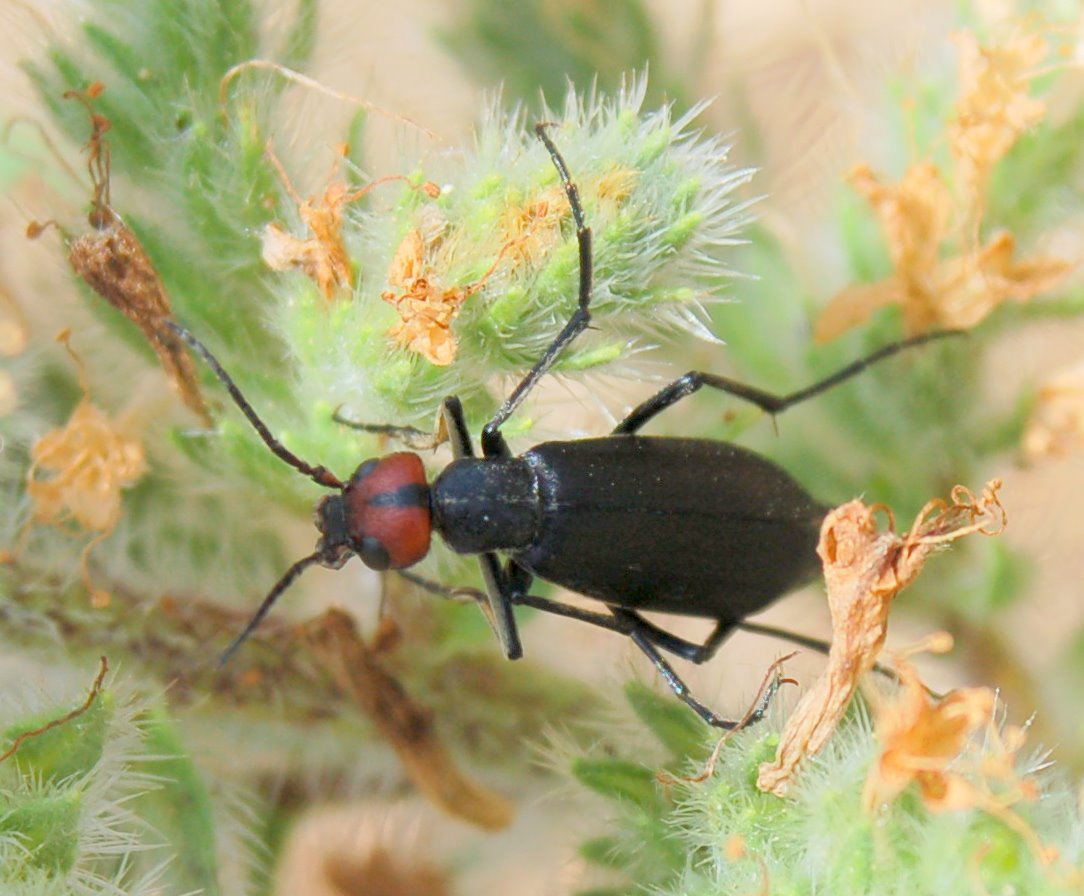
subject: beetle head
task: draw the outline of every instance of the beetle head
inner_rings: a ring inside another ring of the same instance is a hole
[[[413,565],[428,553],[432,527],[428,484],[420,457],[412,452],[397,452],[381,458],[369,459],[360,465],[340,493],[324,497],[317,506],[315,523],[322,536],[317,546],[321,564],[330,568],[340,568],[352,554],[357,554],[367,566],[375,570],[400,569]]]

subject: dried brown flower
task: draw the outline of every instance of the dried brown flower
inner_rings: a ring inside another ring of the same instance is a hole
[[[1030,84],[1038,66],[1048,53],[1047,43],[1040,35],[1016,33],[1001,43],[986,47],[981,46],[973,33],[965,30],[953,36],[959,51],[958,77],[961,93],[956,105],[956,115],[949,127],[949,142],[956,164],[956,186],[965,196],[982,197],[993,166],[1002,159],[1023,132],[1040,122],[1046,114],[1046,103],[1029,95]]]
[[[931,699],[913,666],[901,658],[894,663],[900,682],[898,694],[889,700],[872,696],[877,736],[881,743],[881,752],[870,771],[863,794],[863,802],[869,810],[893,799],[914,781],[918,784],[923,799],[934,811],[963,803],[962,789],[968,789],[968,782],[950,768],[964,750],[974,733],[992,721],[996,700],[994,692],[987,688],[967,688],[954,691],[938,701]]]
[[[113,531],[120,518],[121,490],[139,479],[146,469],[142,441],[125,433],[84,394],[65,426],[48,432],[36,441],[31,450],[31,465],[27,474],[27,492],[33,504],[32,517],[33,522],[60,527],[71,521],[81,528],[96,534],[84,549],[81,559],[84,582],[96,603],[108,602],[108,596],[91,587],[87,563],[90,550]],[[68,334],[65,330],[59,338],[78,361],[67,342]],[[39,478],[40,471],[54,473],[50,478]]]
[[[440,278],[441,262],[434,259],[445,240],[443,232],[439,231],[426,240],[420,228],[414,228],[407,233],[397,250],[389,267],[387,278],[392,289],[382,292],[382,299],[395,307],[401,320],[388,334],[409,350],[421,354],[434,365],[445,366],[454,362],[457,346],[450,327],[467,299],[482,288],[499,267],[506,253],[521,241],[507,242],[490,267],[478,280],[463,286],[445,286]]]
[[[1037,256],[1022,260],[1015,259],[1015,239],[1010,232],[998,230],[984,245],[941,260],[940,249],[947,240],[953,211],[951,196],[932,164],[909,167],[903,181],[894,187],[882,184],[868,166],[858,166],[851,175],[852,184],[867,199],[880,220],[894,268],[893,274],[876,284],[855,284],[839,292],[823,311],[815,326],[815,338],[825,342],[864,322],[878,308],[899,304],[908,334],[916,334],[935,328],[966,329],[976,325],[1000,304],[1009,301],[1024,302],[1061,284],[1073,265],[1054,256]]]
[[[758,788],[784,796],[803,759],[821,749],[835,729],[857,687],[860,676],[872,668],[885,640],[889,607],[896,594],[917,576],[931,550],[971,533],[998,534],[1005,524],[1005,515],[997,494],[1001,482],[996,480],[989,483],[980,498],[958,485],[953,491],[949,502],[938,500],[928,502],[907,534],[901,536],[893,530],[890,514],[888,531],[879,532],[875,515],[880,508],[854,500],[828,513],[822,526],[818,554],[822,558],[833,631],[826,672],[803,697],[786,724],[775,759],[760,766]]]
[[[875,729],[882,748],[869,773],[862,797],[868,811],[894,799],[914,782],[925,805],[932,812],[975,809],[988,813],[1018,833],[1041,863],[1049,864],[1057,858],[1057,851],[1042,844],[1034,830],[1011,807],[1020,802],[1037,800],[1040,791],[1034,779],[1017,771],[1017,755],[1025,740],[1024,728],[1000,724],[996,718],[997,696],[990,688],[964,688],[937,700],[930,697],[913,666],[901,657],[895,663],[901,684],[895,697],[885,698],[871,694],[875,715]]]
[[[849,177],[853,186],[870,204],[879,220],[892,262],[893,273],[879,283],[850,285],[834,296],[815,325],[815,338],[824,342],[863,322],[878,308],[899,304],[909,335],[939,328],[967,329],[976,325],[1000,304],[1010,301],[1022,302],[1060,286],[1072,265],[1064,259],[1043,255],[1017,260],[1013,233],[999,229],[982,244],[979,240],[988,175],[1023,131],[1039,122],[1045,114],[1045,103],[1027,95],[1036,64],[1046,55],[1046,41],[1035,35],[1015,35],[1000,45],[981,47],[972,33],[962,32],[955,37],[960,50],[959,79],[962,93],[947,135],[955,162],[954,191],[950,191],[937,167],[929,162],[911,165],[898,185],[885,185],[866,164],[858,166]]]

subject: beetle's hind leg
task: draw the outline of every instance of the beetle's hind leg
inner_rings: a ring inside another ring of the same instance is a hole
[[[669,384],[631,411],[613,430],[613,434],[633,434],[665,410],[704,387],[724,392],[751,403],[768,413],[774,415],[827,391],[859,374],[870,366],[899,352],[941,338],[961,335],[960,331],[936,331],[886,345],[869,355],[850,364],[809,386],[788,394],[775,394],[730,378],[700,371],[690,371]]]
[[[722,718],[696,699],[691,693],[688,687],[665,658],[661,655],[653,642],[651,632],[642,624],[646,621],[636,614],[617,608],[610,607],[611,612],[627,626],[627,633],[629,637],[650,660],[665,680],[675,695],[708,724],[714,727],[727,730],[734,730],[760,720],[763,716],[766,706],[764,701],[742,722]]]
[[[634,625],[656,646],[675,656],[698,665],[706,662],[713,658],[720,647],[740,624],[734,620],[718,620],[712,631],[704,642],[700,643],[679,637],[656,625],[635,611],[623,608],[611,608],[612,611],[619,611],[624,618],[628,619],[630,625]]]
[[[512,589],[511,602],[594,625],[629,637],[651,661],[677,696],[709,725],[726,730],[734,730],[759,721],[764,715],[774,690],[770,690],[742,722],[721,718],[694,697],[685,683],[657,649],[656,645],[684,658],[697,655],[697,651],[709,651],[704,659],[712,655],[734,626],[720,623],[704,645],[688,642],[662,630],[634,612],[611,607],[609,616],[524,593],[517,593],[512,581],[512,570],[502,571],[502,581]],[[430,592],[446,598],[473,600],[481,604],[487,600],[487,595],[474,588],[452,588],[403,570],[397,570],[399,575]]]
[[[622,611],[620,615],[601,613],[527,593],[526,586],[520,577],[524,572],[521,567],[509,563],[504,573],[511,592],[510,600],[513,605],[526,607],[582,622],[627,636],[633,628],[640,630],[654,645],[682,659],[699,664],[711,659],[727,636],[738,626],[734,623],[720,622],[704,644],[683,639],[660,628],[633,611]],[[396,570],[397,574],[432,594],[451,600],[486,604],[488,600],[486,592],[472,587],[454,587],[433,581],[406,570]]]

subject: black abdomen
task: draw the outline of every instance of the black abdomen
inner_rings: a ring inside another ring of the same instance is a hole
[[[815,576],[819,566],[815,551],[821,520],[827,510],[776,464],[729,443],[705,440],[630,436],[613,436],[595,439],[542,443],[522,455],[537,477],[541,510],[536,538],[531,546],[511,555],[538,576],[584,594],[616,605],[723,619],[736,619],[754,612]]]

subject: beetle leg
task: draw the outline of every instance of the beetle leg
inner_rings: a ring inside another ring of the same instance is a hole
[[[658,638],[668,640],[659,646],[683,656],[681,648],[674,650],[679,645],[696,650],[702,646],[686,642],[657,628],[634,612],[611,607],[611,617],[539,597],[513,591],[509,598],[514,603],[598,626],[627,636],[645,653],[665,679],[675,695],[711,726],[731,730],[740,727],[738,722],[721,718],[693,697],[688,688],[672,667],[659,653],[653,642]],[[447,596],[458,596],[459,589],[452,589],[400,571],[401,575],[429,590]],[[762,704],[748,717],[746,724],[760,720],[766,707]],[[521,568],[510,562],[508,571],[512,575]],[[510,575],[502,577],[506,585],[510,583]],[[724,626],[721,622],[716,633]],[[728,633],[733,626],[724,629]]]
[[[579,256],[579,282],[578,305],[572,316],[544,353],[484,427],[481,438],[484,457],[505,456],[508,451],[499,429],[515,410],[541,377],[547,373],[567,346],[588,327],[591,318],[589,307],[591,299],[593,271],[592,264],[592,232],[586,224],[577,186],[572,180],[564,159],[547,133],[548,123],[538,123],[535,128],[536,134],[545,146],[558,173],[569,203],[576,227]]]
[[[475,456],[471,437],[466,425],[460,400],[457,396],[449,396],[442,402],[442,411],[444,423],[451,443],[453,455],[456,459]]]
[[[485,614],[498,638],[502,650],[508,660],[521,659],[523,652],[513,609],[509,579],[502,568],[498,556],[491,551],[478,556],[486,589],[487,601]],[[450,396],[443,401],[443,413],[454,455],[457,459],[474,456],[472,441],[464,419],[461,402],[457,396]]]
[[[496,633],[506,658],[514,660],[522,657],[523,651],[513,610],[514,595],[509,585],[509,580],[496,554],[490,552],[478,555],[486,587],[484,592],[477,589],[450,587],[404,570],[395,570],[400,576],[431,593],[453,600],[472,600],[478,603]]]
[[[513,595],[512,599],[515,605],[524,606],[541,611],[591,624],[627,636],[629,629],[628,624],[610,615],[598,613],[545,598],[524,593]],[[487,598],[485,592],[469,587],[452,587],[427,579],[405,570],[395,570],[399,575],[416,585],[433,594],[452,600],[472,600],[479,603],[485,602]]]
[[[642,622],[636,615],[618,608],[611,607],[611,612],[629,626],[628,636],[651,661],[678,698],[688,706],[708,724],[714,727],[730,730],[738,729],[740,722],[721,718],[693,697],[688,687],[652,643],[651,637],[642,627]],[[748,722],[758,721],[764,711],[760,707],[749,717]]]
[[[599,613],[527,593],[533,578],[524,568],[510,561],[505,569],[512,605],[526,607],[591,624],[627,636],[635,625],[654,645],[682,659],[698,664],[705,662],[712,657],[729,634],[737,627],[745,628],[747,624],[720,621],[703,645],[683,639],[658,627],[634,611],[624,610],[621,617]],[[449,586],[422,577],[406,570],[395,570],[400,576],[429,592],[451,600],[472,600],[481,604],[487,601],[486,593],[474,588]],[[773,629],[765,629],[766,633],[786,637],[787,633]],[[811,647],[812,640],[804,639],[800,642]],[[820,642],[825,652],[828,644]],[[756,630],[754,624],[748,624],[752,630]]]
[[[338,423],[349,428],[378,435],[384,435],[396,440],[412,450],[417,451],[423,451],[432,450],[439,446],[445,439],[440,432],[435,433],[427,432],[412,426],[403,426],[392,424],[379,424],[356,421],[341,416],[338,408],[333,415],[333,420]]]
[[[634,619],[639,629],[656,646],[672,654],[695,664],[703,664],[713,657],[721,645],[740,624],[730,620],[718,620],[714,629],[702,644],[679,637],[661,628],[635,611],[622,608],[621,612]]]
[[[633,434],[663,411],[706,386],[747,401],[773,415],[822,393],[854,377],[871,365],[894,355],[901,351],[944,337],[961,335],[960,331],[949,330],[932,332],[886,345],[864,358],[860,359],[807,387],[788,394],[777,395],[726,377],[699,371],[690,371],[672,382],[631,411],[613,430],[613,434]]]
[[[503,651],[507,659],[514,660],[522,657],[523,651],[513,610],[512,593],[508,579],[497,555],[491,551],[478,555],[488,598],[488,611],[487,616],[497,636]]]
[[[752,633],[782,639],[825,655],[830,651],[829,641],[798,634],[790,631],[743,620],[733,623],[721,620],[703,644],[685,640],[665,631],[633,611],[625,610],[655,646],[695,664],[701,664],[711,659],[732,631],[738,629]],[[511,599],[514,604],[591,624],[626,636],[630,634],[631,622],[525,593],[513,593]],[[426,579],[406,570],[395,570],[400,576],[429,592],[451,600],[472,600],[480,603],[487,600],[486,593],[473,588],[449,586]],[[878,662],[872,670],[892,680],[898,682],[898,675],[890,668]]]

